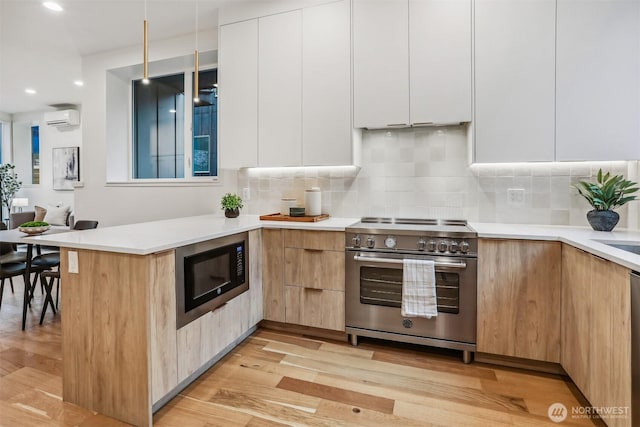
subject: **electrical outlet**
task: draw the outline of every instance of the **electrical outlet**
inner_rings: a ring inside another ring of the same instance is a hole
[[[507,201],[508,205],[515,206],[523,206],[525,199],[525,189],[519,188],[508,188],[507,191]]]
[[[68,254],[68,272],[71,273],[79,273],[78,253],[75,251],[69,251]]]
[[[242,189],[242,197],[243,201],[249,201],[250,199],[250,188],[246,187]]]

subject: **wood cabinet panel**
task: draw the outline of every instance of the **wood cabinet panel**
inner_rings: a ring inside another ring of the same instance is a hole
[[[345,327],[344,314],[344,292],[329,290],[324,290],[291,286],[286,286],[285,289],[287,310],[286,311],[286,322],[326,329],[344,331]]]
[[[564,368],[592,405],[596,407],[631,407],[631,353],[630,304],[630,270],[626,268],[564,244],[563,249],[563,317],[562,364]],[[608,426],[631,426],[630,418],[612,418],[607,420]]]
[[[591,258],[589,254],[568,245],[563,245],[562,256],[562,366],[571,377],[575,384],[586,394],[590,387],[589,364],[588,360],[590,351],[589,340],[584,337],[590,336],[590,324],[592,316],[591,285]]]
[[[285,322],[284,278],[284,263],[283,230],[262,229],[262,242],[263,246],[262,257],[262,264],[263,268],[262,272],[264,307],[264,319],[281,322]]]
[[[479,244],[478,285],[478,320],[477,351],[550,362],[560,362],[560,307],[561,285],[561,244],[556,242],[547,242],[480,239]]]
[[[290,285],[301,286],[309,288],[339,290],[344,292],[344,283],[345,259],[344,252],[327,251],[292,248],[285,248],[285,285]]]
[[[294,230],[284,230],[284,245],[288,248],[302,248],[314,250],[344,251],[345,245],[345,237],[344,232],[320,231]]]
[[[171,250],[154,256],[150,272],[150,336],[152,403],[156,402],[178,385],[177,362],[176,317],[175,272],[175,251]]]

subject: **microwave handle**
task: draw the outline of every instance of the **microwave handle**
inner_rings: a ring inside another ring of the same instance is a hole
[[[365,257],[356,255],[353,257],[354,261],[367,262],[377,263],[396,264],[402,264],[404,260],[400,259],[378,258],[369,257]],[[439,267],[456,268],[463,269],[467,267],[466,262],[441,262],[435,261],[435,267]]]

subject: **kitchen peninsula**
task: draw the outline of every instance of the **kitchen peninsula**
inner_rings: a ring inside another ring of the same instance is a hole
[[[62,316],[63,352],[63,400],[139,426],[151,425],[153,413],[255,330],[263,312],[261,268],[261,227],[265,224],[255,216],[242,216],[234,220],[212,215],[167,220],[34,237],[33,243],[61,246]],[[205,314],[182,328],[176,328],[175,248],[240,233],[248,232],[248,273],[250,289],[214,311]],[[342,230],[355,219],[332,219],[312,224],[272,224],[273,228],[285,227],[332,231]]]
[[[357,220],[332,218],[316,223],[301,223],[260,221],[257,216],[241,216],[236,219],[226,219],[215,214],[28,238],[34,243],[61,246],[61,273],[64,291],[62,295],[63,371],[63,400],[136,425],[152,425],[152,413],[254,331],[263,317],[263,242],[265,229],[293,229],[340,232]],[[622,359],[616,361],[619,372],[628,372],[630,361],[628,307],[628,270],[640,270],[640,256],[610,246],[602,242],[640,242],[640,232],[620,230],[611,233],[595,232],[588,228],[471,223],[489,251],[479,253],[479,302],[488,308],[493,301],[489,293],[480,301],[484,283],[489,283],[489,265],[499,265],[497,272],[513,267],[512,263],[492,261],[490,253],[499,254],[503,244],[514,245],[526,252],[536,241],[561,248],[562,259],[543,259],[559,264],[582,262],[596,273],[604,260],[620,281],[622,327],[615,327],[623,336],[616,346]],[[175,270],[175,248],[240,233],[248,232],[248,269],[250,289],[219,308],[178,329],[176,325]],[[478,352],[509,356],[512,342],[516,344],[515,356],[535,360],[540,359],[535,350],[543,346],[552,350],[541,356],[564,368],[594,406],[608,398],[609,379],[616,382],[615,389],[623,393],[607,404],[630,405],[630,378],[617,376],[599,376],[602,367],[588,365],[581,372],[578,360],[569,356],[579,353],[574,348],[580,335],[566,326],[584,324],[576,317],[560,331],[560,322],[555,324],[554,334],[539,335],[545,339],[554,336],[555,342],[529,342],[527,337],[515,337],[519,332],[543,325],[538,318],[517,319],[527,322],[528,328],[518,328],[512,333],[509,328],[496,329],[495,333],[483,334],[482,316],[497,310],[478,310]],[[540,305],[546,317],[552,308],[558,317],[577,316],[568,298],[581,298],[585,293],[573,293],[571,285],[580,283],[571,277],[572,270],[562,267],[562,277],[555,283],[562,285],[562,306]],[[585,372],[608,381],[595,387],[583,382]],[[501,286],[485,290],[494,292],[511,285],[509,280],[494,279]],[[528,354],[518,353],[523,342],[533,351]],[[523,281],[527,286],[537,283],[534,276],[530,281]],[[593,351],[610,351],[608,345]],[[508,306],[517,311],[518,304]],[[595,292],[601,288],[589,287]]]

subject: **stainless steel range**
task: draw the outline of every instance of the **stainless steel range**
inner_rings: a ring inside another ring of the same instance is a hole
[[[373,218],[363,218],[360,222],[346,228],[346,305],[345,309],[346,329],[353,345],[357,345],[357,336],[364,336],[462,350],[464,363],[469,363],[476,346],[477,250],[477,233],[467,225],[466,221],[448,220]],[[436,289],[438,316],[431,318],[403,317],[401,313],[403,264],[405,258],[434,260],[436,276]]]

